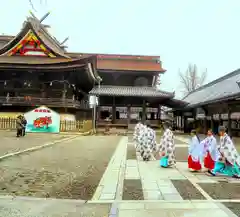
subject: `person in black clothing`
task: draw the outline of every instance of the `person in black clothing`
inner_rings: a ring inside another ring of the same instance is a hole
[[[17,133],[16,137],[17,136],[18,137],[22,136],[22,130],[23,128],[22,119],[20,115],[17,117],[16,123]]]
[[[22,131],[22,136],[25,136],[26,134],[25,130],[26,130],[27,121],[24,116],[22,116],[22,120],[21,121],[23,126]]]

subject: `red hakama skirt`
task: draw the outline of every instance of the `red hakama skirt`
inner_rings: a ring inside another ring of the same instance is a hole
[[[192,169],[196,171],[201,170],[202,167],[200,161],[198,160],[197,162],[192,159],[191,155],[189,155],[188,158],[188,168],[191,169]]]
[[[209,152],[207,152],[207,155],[204,160],[204,167],[210,170],[214,169],[215,163],[215,162],[212,158]]]

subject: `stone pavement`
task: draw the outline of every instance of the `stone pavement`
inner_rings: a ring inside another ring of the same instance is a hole
[[[126,159],[127,151],[127,146],[133,146],[133,144],[127,137],[123,137],[120,142],[116,151],[110,162],[95,194],[91,201],[88,203],[113,203],[113,208],[114,212],[110,216],[129,217],[136,216],[140,217],[145,216],[153,217],[158,216],[193,216],[198,217],[208,214],[220,217],[235,216],[231,211],[221,204],[221,202],[226,202],[230,200],[214,200],[200,187],[198,183],[218,183],[218,179],[202,174],[194,174],[188,171],[187,166],[187,162],[177,162],[176,168],[168,169],[161,168],[158,161],[143,162],[137,156],[137,159]],[[123,188],[123,184],[124,180],[138,180],[141,179],[144,200],[140,201],[133,201],[135,200],[126,201],[122,200]],[[172,180],[189,180],[196,189],[204,196],[205,200],[184,200],[178,191],[173,185]],[[178,140],[182,142],[181,144],[176,144],[177,147],[187,147],[187,139],[179,137]],[[240,201],[240,198],[234,202]]]

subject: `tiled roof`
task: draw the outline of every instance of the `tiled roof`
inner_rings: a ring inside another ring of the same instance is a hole
[[[0,54],[4,54],[10,49],[23,39],[23,37],[31,31],[43,42],[45,46],[52,51],[58,56],[64,57],[67,58],[71,58],[65,54],[65,50],[61,47],[60,43],[54,38],[53,38],[44,26],[40,22],[37,18],[33,17],[28,17],[26,21],[24,22],[23,27],[21,30],[15,37],[11,38],[10,36],[6,37],[0,37],[0,40],[3,41],[10,40],[2,46],[0,49]]]
[[[226,75],[199,88],[187,95],[183,100],[189,103],[189,106],[202,105],[212,102],[227,98],[233,96],[240,95],[240,89],[237,83],[240,79],[240,69],[237,70]]]
[[[30,16],[27,20],[27,22],[31,23],[32,26],[35,31],[41,39],[45,45],[46,45],[52,50],[64,57],[68,57],[69,56],[65,55],[65,51],[60,45],[59,41],[56,40],[58,39],[53,38],[46,28],[35,18],[31,17]]]
[[[171,99],[167,99],[167,100],[163,102],[163,106],[164,105],[170,108],[183,108],[187,106],[189,104],[185,101],[172,98]]]
[[[28,56],[24,56],[24,58],[21,56],[10,56],[12,57],[6,56],[0,56],[0,64],[5,63],[13,64],[17,63],[22,64],[30,64],[28,65],[35,64],[43,64],[54,63],[71,62],[75,60],[75,59],[64,58],[60,57],[52,58],[44,57]]]
[[[171,98],[175,97],[173,93],[157,90],[156,88],[152,87],[147,87],[127,86],[111,86],[103,85],[99,87],[97,86],[92,89],[92,91],[90,91],[90,94],[100,96],[126,96],[145,97],[156,97]]]
[[[162,65],[159,56],[153,56],[133,55],[120,55],[102,54],[98,54],[78,53],[67,53],[68,56],[75,57],[93,55],[97,55],[97,69],[102,70],[109,70],[130,71],[142,71],[157,72],[162,73],[166,71],[166,70],[162,68]]]

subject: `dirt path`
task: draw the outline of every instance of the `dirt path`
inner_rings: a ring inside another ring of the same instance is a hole
[[[107,136],[91,136],[87,137],[79,137],[71,141],[69,141],[25,155],[5,160],[0,163],[0,194],[11,194],[24,196],[49,197],[75,199],[82,199],[87,200],[91,199],[110,159],[121,137]]]
[[[0,134],[1,141],[0,142],[0,156],[2,156],[9,153],[15,152],[29,148],[36,146],[42,145],[46,143],[56,141],[54,140],[59,140],[70,136],[66,135],[52,134],[40,134],[32,133],[28,134],[24,137],[16,138],[16,134],[13,132],[5,132],[1,131]]]

